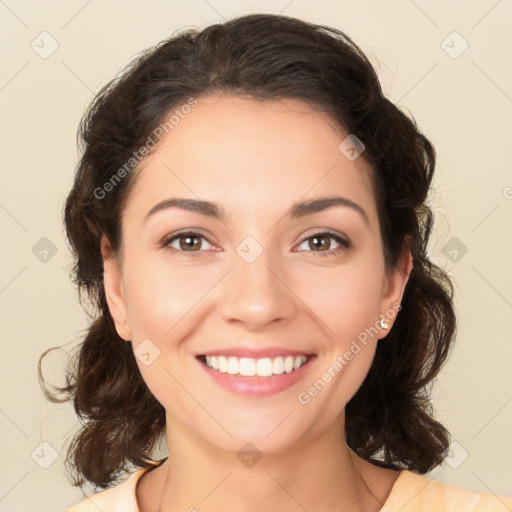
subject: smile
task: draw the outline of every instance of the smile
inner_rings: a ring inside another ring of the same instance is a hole
[[[270,377],[274,375],[280,375],[284,373],[291,373],[299,369],[306,363],[308,358],[306,355],[294,356],[280,356],[273,358],[268,357],[257,359],[245,357],[240,358],[231,356],[211,356],[209,355],[204,357],[205,364],[210,368],[221,373],[226,373],[232,375],[239,375],[245,377]]]

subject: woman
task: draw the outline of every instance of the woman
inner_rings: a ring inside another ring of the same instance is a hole
[[[449,447],[449,432],[432,417],[428,389],[451,350],[456,325],[450,279],[426,257],[433,215],[425,202],[436,164],[433,147],[412,121],[383,96],[376,74],[361,50],[342,32],[285,16],[249,15],[204,30],[179,33],[146,52],[98,94],[81,123],[83,154],[65,210],[66,231],[76,258],[76,281],[98,306],[97,317],[87,333],[65,390],[84,424],[68,450],[76,485],[114,486],[68,509],[72,512],[94,511],[261,510],[343,510],[360,511],[507,510],[512,501],[504,497],[467,491],[421,476],[441,463]],[[154,462],[152,455],[160,440],[166,441],[170,457]],[[130,466],[138,468],[123,484],[117,480]]]

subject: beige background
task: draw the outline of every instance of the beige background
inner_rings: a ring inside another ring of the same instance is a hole
[[[78,424],[70,405],[48,404],[39,390],[36,369],[39,354],[52,345],[63,345],[66,350],[78,341],[87,321],[66,270],[70,262],[64,239],[60,213],[77,160],[75,133],[81,114],[92,95],[138,52],[184,26],[202,26],[248,12],[280,12],[346,30],[376,63],[385,89],[392,99],[411,112],[438,149],[439,159],[433,204],[436,211],[436,227],[430,251],[433,260],[449,271],[456,285],[459,326],[458,345],[433,390],[433,402],[439,418],[451,431],[455,444],[450,462],[430,473],[434,478],[474,490],[512,495],[511,446],[512,404],[512,344],[510,323],[512,310],[512,178],[511,165],[512,101],[511,32],[512,2],[504,0],[452,1],[400,0],[386,1],[284,0],[250,1],[218,0],[118,2],[76,0],[43,2],[0,1],[0,32],[3,36],[0,93],[2,149],[0,216],[2,242],[0,280],[2,394],[0,404],[2,475],[0,482],[0,511],[36,510],[54,512],[81,499],[80,491],[70,487],[63,472],[63,441]],[[56,382],[62,382],[59,370],[65,351],[50,356],[44,370]],[[58,251],[43,258],[47,237]],[[39,53],[50,52],[53,38],[59,47],[44,60]]]

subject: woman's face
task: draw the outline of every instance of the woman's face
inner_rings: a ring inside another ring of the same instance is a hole
[[[377,322],[385,316],[390,329],[409,273],[386,273],[374,193],[368,167],[344,132],[325,114],[313,111],[304,101],[261,102],[237,97],[203,96],[162,141],[161,146],[144,162],[122,212],[122,259],[111,259],[104,244],[105,283],[109,305],[121,337],[132,342],[140,371],[149,388],[167,412],[168,432],[186,432],[222,449],[237,450],[248,441],[263,451],[277,451],[342,425],[344,407],[362,383],[369,370],[378,340],[388,333]],[[180,208],[177,199],[189,201]]]

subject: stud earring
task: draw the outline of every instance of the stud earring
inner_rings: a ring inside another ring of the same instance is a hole
[[[384,329],[389,329],[389,326],[384,318],[383,317],[380,321],[380,326]]]

